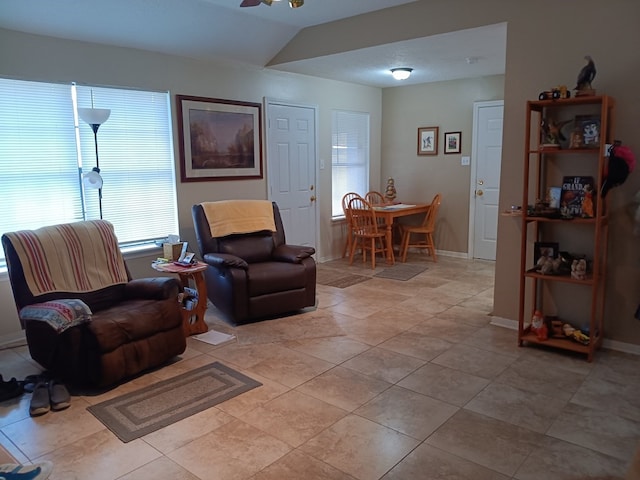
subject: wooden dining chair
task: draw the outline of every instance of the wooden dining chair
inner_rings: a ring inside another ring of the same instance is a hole
[[[372,205],[381,205],[386,203],[385,197],[380,192],[376,191],[368,191],[365,196],[365,200]]]
[[[350,263],[352,265],[356,249],[359,245],[362,251],[363,263],[366,262],[366,256],[368,250],[371,253],[372,269],[375,269],[376,259],[376,253],[382,253],[385,259],[387,255],[386,234],[384,229],[380,228],[376,214],[370,203],[361,197],[357,197],[350,200],[348,209],[350,213],[353,231],[352,230],[353,237],[350,252]],[[388,254],[394,263],[393,250]]]
[[[346,228],[346,238],[342,254],[343,259],[351,249],[352,237],[353,239],[352,231],[352,227],[349,212],[349,201],[354,198],[361,198],[360,194],[353,192],[349,192],[344,195],[342,199],[342,207],[345,218]]]
[[[402,230],[402,238],[401,247],[402,263],[406,262],[407,253],[410,247],[427,249],[427,253],[431,255],[435,263],[437,261],[433,236],[435,229],[435,224],[437,215],[441,202],[441,193],[434,196],[429,209],[421,225],[414,226],[408,225],[403,225]],[[411,244],[411,237],[412,233],[415,237],[415,241]]]

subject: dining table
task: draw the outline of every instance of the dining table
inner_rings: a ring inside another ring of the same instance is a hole
[[[426,214],[429,210],[431,204],[421,203],[394,203],[396,204],[380,205],[373,206],[377,218],[384,219],[385,229],[385,238],[387,255],[386,262],[389,264],[393,263],[393,239],[392,235],[394,221],[397,218],[419,214]]]

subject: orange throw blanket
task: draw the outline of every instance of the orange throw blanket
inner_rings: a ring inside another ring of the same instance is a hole
[[[267,230],[276,231],[272,203],[264,200],[227,200],[215,202],[205,202],[201,203],[206,217],[210,227],[212,237],[221,237],[233,234],[239,234],[255,232]]]
[[[51,292],[89,292],[113,285],[127,283],[128,277],[123,257],[119,248],[113,225],[103,219],[43,227],[39,229],[6,233],[15,249],[23,267],[26,281],[33,295],[39,295]]]

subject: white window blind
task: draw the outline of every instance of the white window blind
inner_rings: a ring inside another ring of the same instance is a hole
[[[0,233],[20,229],[37,228],[44,225],[82,220],[82,204],[76,150],[73,109],[69,85],[60,85],[1,79],[0,84],[0,203],[2,210],[0,217]]]
[[[370,117],[368,113],[353,112],[334,110],[332,114],[332,217],[338,217],[343,215],[341,200],[344,195],[350,192],[355,192],[364,196],[369,188],[369,121]]]
[[[74,112],[76,107],[92,107],[111,109],[111,117],[99,128],[97,137],[101,175],[103,179],[103,218],[113,223],[121,245],[152,242],[178,232],[177,210],[171,125],[168,93],[91,87],[77,87],[77,106],[74,100],[74,86],[4,79],[0,79],[0,200],[3,210],[0,220],[0,233],[82,220],[99,218],[98,190],[83,189],[82,173],[91,171],[96,162],[94,135],[90,126],[80,120]],[[0,267],[4,266],[4,253],[0,248]]]
[[[99,108],[107,108],[111,110],[110,118],[99,127],[97,137],[100,174],[103,179],[102,198],[103,218],[113,223],[119,240],[123,244],[163,238],[178,231],[171,127],[167,93],[77,86],[77,100],[79,108],[92,107]],[[83,172],[89,172],[95,166],[96,160],[93,129],[83,121],[79,121],[80,142]],[[99,218],[98,191],[86,189],[85,193],[88,218]]]

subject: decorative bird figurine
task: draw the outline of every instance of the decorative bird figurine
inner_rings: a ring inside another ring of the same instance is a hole
[[[587,64],[582,68],[577,78],[577,84],[574,90],[577,90],[577,95],[586,95],[594,93],[590,83],[594,80],[596,73],[596,69],[592,57],[588,55],[583,58],[587,60]]]

